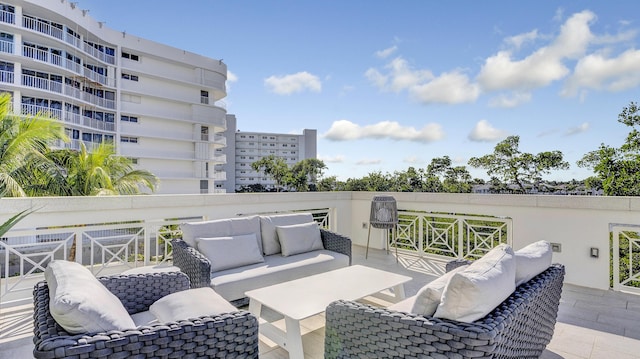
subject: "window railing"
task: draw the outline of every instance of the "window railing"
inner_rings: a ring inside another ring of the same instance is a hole
[[[15,14],[11,12],[3,10],[0,10],[0,22],[15,24]]]
[[[23,16],[23,27],[45,34],[49,35],[55,38],[62,40],[64,39],[64,34],[63,30],[39,19],[33,18],[27,16]]]
[[[5,40],[0,40],[0,52],[9,53],[13,54],[14,50],[14,46],[13,42]]]
[[[0,70],[0,82],[10,83],[14,83],[14,72],[10,71],[2,70]]]

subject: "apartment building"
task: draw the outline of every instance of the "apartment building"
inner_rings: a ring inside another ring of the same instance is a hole
[[[213,183],[226,179],[222,164],[226,163],[225,152],[226,109],[222,100],[226,95],[227,66],[220,60],[209,58],[111,29],[88,15],[88,10],[79,8],[79,3],[66,0],[0,0],[0,91],[12,93],[14,108],[28,114],[45,112],[63,122],[71,143],[58,143],[60,147],[79,149],[82,143],[90,150],[100,142],[107,141],[114,143],[118,154],[131,158],[136,165],[157,175],[161,181],[158,193],[212,193],[223,189]]]
[[[293,134],[250,132],[237,130],[237,121],[235,115],[228,114],[227,119],[227,129],[224,134],[227,140],[227,147],[218,150],[219,153],[225,156],[227,160],[226,164],[219,165],[220,170],[227,173],[227,180],[216,183],[216,189],[223,189],[227,192],[232,193],[244,187],[254,184],[260,184],[268,189],[274,188],[276,182],[262,173],[252,170],[251,164],[267,156],[273,155],[284,159],[290,167],[301,160],[317,157],[317,129],[304,129],[302,134]]]

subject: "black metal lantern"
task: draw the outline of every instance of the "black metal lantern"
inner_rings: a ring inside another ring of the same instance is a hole
[[[396,200],[393,196],[387,195],[378,195],[373,197],[371,204],[369,227],[366,252],[365,258],[368,258],[368,253],[371,229],[371,227],[388,230],[392,228],[392,237],[395,241],[395,230],[398,223],[398,213]],[[385,240],[387,250],[388,252],[388,234]],[[396,260],[397,258],[397,243],[396,245]]]

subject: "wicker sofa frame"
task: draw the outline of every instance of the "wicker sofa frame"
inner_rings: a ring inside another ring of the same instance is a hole
[[[329,305],[326,311],[325,346],[325,358],[484,358],[538,358],[552,338],[558,310],[565,270],[563,265],[554,264],[542,273],[516,288],[515,292],[485,317],[472,323],[465,323],[402,312],[398,312],[350,301],[338,301]]]
[[[54,320],[49,311],[49,289],[46,281],[41,281],[34,286],[33,296],[34,300],[34,357],[39,359],[64,358],[190,358],[258,358],[258,323],[256,318],[247,311],[239,311],[213,316],[206,316],[173,322],[143,326],[130,330],[80,334],[69,334]],[[121,300],[124,306],[130,314],[146,311],[156,300],[172,293],[189,289],[189,278],[182,272],[103,276],[98,278],[105,286]]]
[[[182,272],[186,273],[189,277],[193,288],[210,286],[211,282],[211,261],[195,248],[190,246],[183,239],[175,239],[172,241],[173,253],[173,262],[175,266],[179,267]],[[349,257],[349,266],[352,262],[352,252],[351,239],[347,237],[331,231],[321,228],[320,231],[323,244],[325,249],[340,253]],[[248,297],[243,299],[232,301],[232,304],[240,307],[248,304]]]

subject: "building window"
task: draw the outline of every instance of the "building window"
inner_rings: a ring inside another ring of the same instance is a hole
[[[138,158],[129,158],[130,162],[133,164],[138,164]]]
[[[125,79],[133,81],[138,82],[139,79],[137,75],[128,74],[126,73],[122,73],[121,76],[124,80]]]
[[[120,141],[124,143],[138,143],[138,139],[137,137],[121,136],[121,137]]]
[[[132,54],[124,52],[122,52],[122,57],[125,58],[135,61],[139,61],[139,56],[137,55]]]
[[[209,130],[208,126],[202,126],[201,129],[201,140],[204,141],[208,141],[209,139]]]
[[[127,122],[138,123],[138,117],[133,116],[121,115],[121,121]]]
[[[201,90],[201,104],[209,104],[209,92],[207,91]]]

